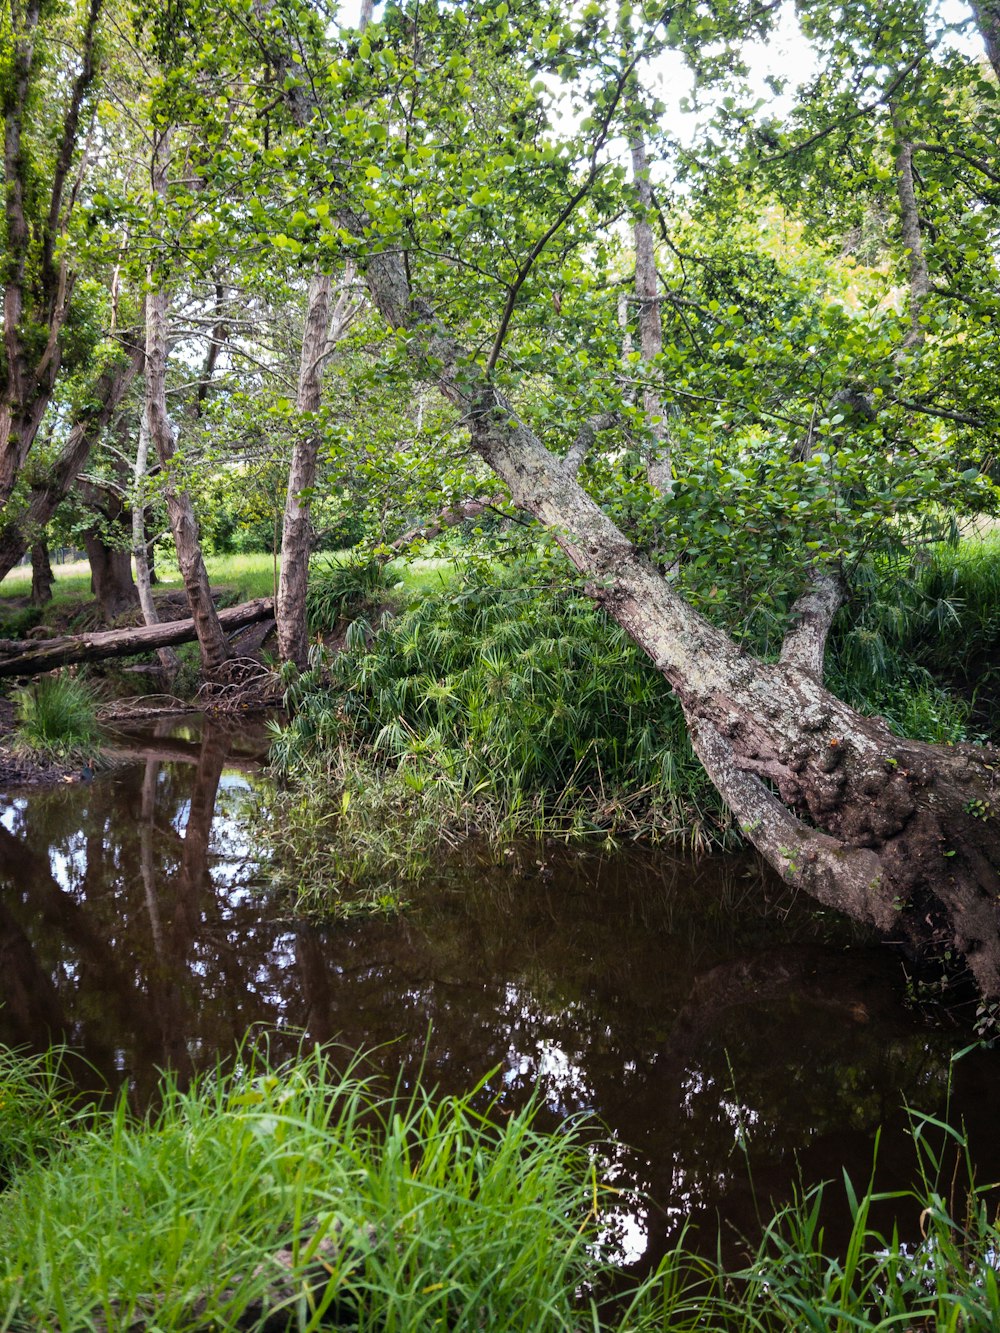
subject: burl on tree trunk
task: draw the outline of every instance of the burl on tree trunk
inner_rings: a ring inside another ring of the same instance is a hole
[[[982,993],[1000,996],[1000,752],[973,746],[934,746],[897,738],[879,719],[860,716],[821,684],[825,634],[840,597],[833,580],[821,578],[802,597],[780,661],[770,664],[752,656],[695,611],[578,484],[573,466],[549,451],[422,301],[413,298],[400,257],[385,253],[368,257],[366,277],[374,302],[393,328],[410,328],[413,356],[468,422],[473,447],[507,485],[516,504],[548,527],[575,567],[586,576],[592,596],[640,645],[677,692],[699,757],[749,839],[786,880],[823,902],[923,952],[950,947],[964,957]]]

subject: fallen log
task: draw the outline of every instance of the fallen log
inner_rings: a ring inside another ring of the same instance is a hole
[[[0,654],[0,677],[35,675],[62,665],[140,654],[160,648],[192,641],[196,638],[195,621],[189,618],[155,625],[94,632],[41,641],[2,641]],[[224,630],[234,631],[274,615],[272,598],[260,598],[219,612],[219,620]]]

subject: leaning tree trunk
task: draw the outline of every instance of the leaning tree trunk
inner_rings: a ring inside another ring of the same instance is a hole
[[[399,255],[371,254],[365,274],[374,301],[392,328],[420,328],[422,336],[410,340],[421,371],[435,380],[469,425],[473,447],[510,489],[514,503],[546,525],[577,569],[587,576],[592,597],[630,634],[674,688],[684,711],[696,751],[747,837],[785,879],[828,905],[920,947],[944,943],[963,954],[984,994],[1000,995],[1000,753],[973,746],[934,746],[897,738],[880,719],[861,716],[824,688],[821,681],[826,631],[840,597],[823,578],[801,600],[780,661],[767,664],[751,655],[695,611],[578,484],[570,466],[547,449],[435,317],[427,303],[413,297]]]
[[[0,580],[15,566],[29,547],[33,534],[47,524],[85,466],[92,449],[110,422],[143,362],[144,352],[142,338],[132,329],[122,335],[123,346],[128,348],[128,360],[114,364],[104,370],[86,397],[85,404],[79,412],[56,459],[47,470],[42,479],[33,486],[26,509],[18,516],[5,516],[0,531]]]
[[[167,474],[166,502],[179,565],[188,602],[197,632],[202,670],[208,678],[216,677],[229,655],[228,645],[218,619],[201,550],[198,527],[191,499],[176,476],[171,476],[169,465],[175,454],[174,438],[166,407],[167,314],[170,299],[163,290],[152,290],[146,298],[146,380],[145,411],[148,430],[160,462]],[[154,150],[152,167],[153,189],[160,196],[165,197],[169,156],[169,129],[154,132]]]

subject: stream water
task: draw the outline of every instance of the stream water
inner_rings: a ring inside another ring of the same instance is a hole
[[[274,1054],[292,1053],[302,1037],[373,1051],[369,1061],[391,1075],[416,1076],[446,1091],[466,1091],[481,1078],[504,1107],[518,1104],[539,1084],[548,1123],[582,1111],[600,1118],[606,1138],[604,1178],[622,1192],[612,1218],[628,1259],[640,1264],[658,1256],[688,1219],[700,1223],[711,1249],[720,1218],[727,1236],[753,1235],[771,1200],[786,1200],[794,1182],[837,1178],[845,1167],[857,1184],[868,1181],[876,1131],[883,1128],[877,1181],[884,1188],[907,1187],[915,1174],[905,1106],[967,1124],[982,1178],[1000,1179],[1000,1053],[978,1048],[953,1061],[967,1034],[930,1025],[905,1006],[905,973],[893,954],[791,894],[750,859],[516,847],[497,865],[471,849],[420,890],[405,917],[323,927],[295,922],[277,908],[255,863],[247,830],[247,801],[267,742],[261,730],[227,730],[198,717],[152,725],[124,742],[133,758],[93,780],[0,795],[0,1042],[35,1049],[65,1041],[89,1063],[84,1077],[126,1086],[137,1107],[149,1101],[163,1066],[187,1074],[230,1056],[251,1027],[268,1032]]]

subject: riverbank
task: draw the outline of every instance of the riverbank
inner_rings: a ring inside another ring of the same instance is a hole
[[[32,1065],[7,1055],[0,1071],[0,1093],[5,1099],[7,1189],[0,1196],[0,1316],[4,1327],[41,1326],[83,1331],[321,1329],[530,1333],[663,1333],[712,1327],[722,1333],[792,1333],[807,1328],[921,1329],[993,1333],[1000,1320],[997,1269],[1000,1234],[991,1193],[976,1184],[964,1137],[939,1123],[913,1116],[914,1185],[886,1197],[860,1181],[804,1189],[796,1203],[761,1218],[758,1234],[741,1237],[744,1258],[727,1265],[732,1242],[721,1238],[714,1261],[689,1249],[686,1234],[645,1274],[623,1262],[612,1148],[593,1122],[564,1123],[555,1134],[539,1125],[537,1099],[513,1113],[481,1086],[461,1096],[434,1095],[420,1085],[384,1090],[350,1054],[316,1051],[275,1067],[247,1048],[235,1074],[206,1078],[185,1091],[169,1076],[160,1084],[158,1112],[148,1121],[132,1116],[124,1099],[112,1111],[79,1113],[64,1102],[50,1061]],[[833,1241],[823,1223],[844,1211],[847,1243]],[[891,1201],[891,1230],[876,1221]],[[50,1135],[34,1130],[41,1109]]]

